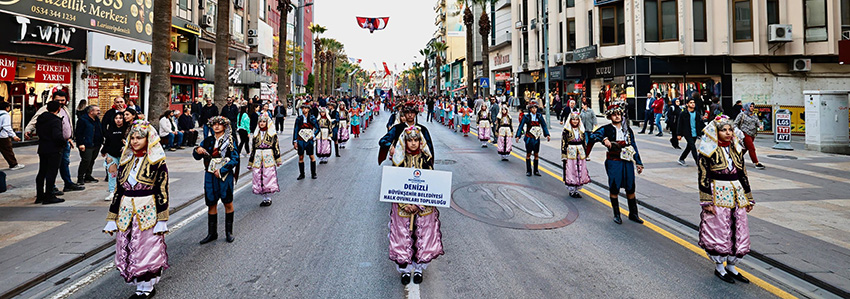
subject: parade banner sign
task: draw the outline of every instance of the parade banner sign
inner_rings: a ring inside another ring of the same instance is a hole
[[[381,202],[385,202],[411,204],[441,207],[451,207],[451,194],[452,172],[388,166],[383,167],[380,200]]]

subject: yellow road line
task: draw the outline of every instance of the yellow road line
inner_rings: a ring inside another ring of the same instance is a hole
[[[644,226],[661,235],[686,248],[700,256],[708,260],[709,258],[703,249],[657,226],[644,218]],[[797,298],[797,297],[739,268],[738,271],[748,277],[752,283],[781,298],[786,299]],[[604,199],[598,195],[583,188],[581,192],[589,196],[595,200],[609,207],[612,207],[610,201]],[[562,177],[549,170],[542,166],[538,166],[541,171],[562,182]],[[525,157],[519,155],[512,151],[511,155],[521,160],[525,161]],[[627,210],[620,208],[621,214],[628,216],[629,214]],[[469,132],[477,137],[476,133]]]

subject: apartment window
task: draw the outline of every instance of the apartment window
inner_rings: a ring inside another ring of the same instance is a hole
[[[527,63],[529,60],[529,52],[528,33],[524,31],[522,40],[523,39],[522,43],[523,47],[523,63]]]
[[[576,24],[575,19],[572,18],[567,20],[567,51],[574,51],[576,48]]]
[[[243,19],[242,15],[234,14],[232,20],[232,33],[237,33],[242,34],[243,32]]]
[[[205,15],[208,15],[212,17],[213,23],[211,24],[207,27],[205,29],[210,32],[214,33],[217,31],[215,30],[216,24],[215,26],[216,18],[217,2],[214,0],[205,0],[206,2],[205,11],[206,11]]]
[[[259,3],[258,8],[258,15],[259,19],[266,21],[266,0],[258,0]]]
[[[591,10],[592,11],[588,11],[588,24],[587,22],[588,29],[588,45],[593,45],[595,44],[593,40],[594,34],[593,29],[594,25],[593,16],[593,11]]]
[[[191,21],[192,15],[192,1],[190,0],[177,0],[176,3],[176,16]]]
[[[850,35],[850,0],[842,0],[841,3],[841,16],[842,30],[846,35]],[[850,40],[850,37],[845,38]]]
[[[566,7],[568,8],[575,7],[575,0],[566,0]]]
[[[677,0],[645,0],[645,22],[646,40],[647,42],[670,41],[674,41],[678,39],[678,21]]]
[[[752,5],[751,0],[733,0],[733,15],[734,41],[738,42],[745,41],[752,41]]]
[[[779,5],[778,0],[767,0],[766,6],[767,14],[767,22],[769,25],[772,24],[779,24]]]
[[[827,28],[827,23],[826,0],[807,0],[804,2],[805,32],[805,41],[810,42],[825,41],[828,39]]]
[[[563,11],[563,0],[558,0],[558,13],[562,13]]]
[[[559,29],[558,37],[559,37],[558,41],[559,43],[558,47],[559,51],[557,52],[562,53],[563,53],[564,35],[564,31],[563,22],[559,22],[558,31]]]
[[[694,41],[698,41],[703,42],[707,41],[707,34],[706,27],[707,29],[706,18],[706,0],[694,0],[693,3],[694,29]]]
[[[528,2],[527,0],[523,0],[522,5],[522,16],[523,24],[527,26],[528,26]]]
[[[624,29],[625,25],[624,14],[622,6],[609,6],[605,7],[601,7],[600,12],[601,43],[603,46],[610,45],[625,44],[625,31]]]

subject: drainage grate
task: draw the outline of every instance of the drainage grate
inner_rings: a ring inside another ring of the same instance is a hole
[[[797,160],[798,158],[794,156],[784,155],[768,155],[766,156],[772,158],[776,159],[791,160]]]
[[[448,165],[452,165],[457,163],[457,161],[448,159],[442,159],[440,160],[435,160],[434,162],[435,164]]]

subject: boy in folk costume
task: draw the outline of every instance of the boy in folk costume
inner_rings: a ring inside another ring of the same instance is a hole
[[[334,122],[330,117],[326,108],[320,108],[319,117],[317,121],[319,133],[316,137],[316,155],[318,158],[320,164],[327,164],[330,156],[331,156],[332,130]]]
[[[462,133],[464,134],[464,137],[468,137],[468,133],[470,132],[471,116],[472,111],[471,110],[466,104],[464,104],[459,113],[461,115],[460,120],[461,125],[462,129]]]
[[[749,283],[748,279],[738,272],[735,266],[750,250],[749,228],[747,215],[755,206],[744,164],[744,150],[736,137],[734,122],[725,115],[720,115],[705,127],[698,150],[699,154],[698,167],[698,180],[702,210],[700,215],[699,244],[707,253],[715,265],[715,275],[725,282],[732,283],[736,281]]]
[[[293,146],[297,151],[299,158],[299,168],[300,174],[297,180],[301,180],[305,178],[305,173],[304,154],[308,155],[310,159],[312,179],[316,179],[316,160],[314,154],[315,147],[314,142],[315,137],[319,134],[317,119],[310,114],[310,106],[303,105],[301,106],[302,114],[297,117],[295,123],[293,135]]]
[[[270,194],[280,192],[277,177],[277,167],[282,164],[278,138],[276,130],[269,130],[268,126],[271,122],[271,118],[265,114],[261,114],[258,119],[258,125],[256,130],[253,134],[253,138],[252,151],[249,157],[248,165],[248,169],[252,171],[253,176],[252,187],[254,194],[262,195],[263,199],[259,206],[269,206],[273,203],[270,198]]]
[[[339,151],[340,145],[338,140],[339,136],[339,113],[336,108],[336,102],[328,102],[328,111],[330,118],[332,121],[332,140],[334,145],[335,157],[341,157]]]
[[[391,156],[395,148],[402,133],[407,127],[416,126],[426,142],[432,157],[434,147],[428,129],[424,126],[417,123],[417,117],[418,113],[416,109],[415,103],[409,101],[400,107],[401,111],[400,116],[401,123],[394,126],[378,141],[379,146],[378,163],[379,165],[386,159],[388,152]]]
[[[423,280],[423,272],[432,260],[444,253],[441,238],[439,212],[436,207],[410,204],[392,203],[390,214],[389,231],[389,258],[397,264],[397,269],[401,276],[401,283],[407,285],[411,280],[411,271],[413,283],[418,284]],[[424,135],[417,126],[409,126],[401,134],[392,156],[393,165],[399,167],[422,169],[432,169],[434,160]]]
[[[454,105],[450,103],[448,103],[446,109],[446,113],[448,121],[448,126],[455,131],[456,131],[454,117]]]
[[[136,291],[132,298],[152,298],[155,294],[154,285],[161,279],[163,271],[169,268],[164,235],[168,230],[167,223],[169,216],[169,196],[168,173],[164,151],[160,144],[160,138],[153,126],[145,121],[135,121],[127,136],[126,145],[121,155],[116,188],[103,231],[111,235],[115,232],[116,242],[115,266],[126,283],[136,286]]]
[[[513,135],[512,119],[508,111],[508,106],[502,105],[499,113],[496,117],[496,129],[497,151],[503,161],[508,161],[508,158],[512,151]]]
[[[349,123],[350,119],[349,116],[349,112],[346,108],[346,104],[344,101],[340,101],[338,111],[338,133],[337,142],[340,148],[345,148],[347,143],[350,138],[350,127]]]
[[[488,110],[489,106],[483,104],[477,114],[478,137],[481,142],[483,148],[487,147],[490,139],[491,131],[491,125],[490,114]]]
[[[606,160],[604,165],[609,179],[609,194],[614,214],[613,221],[618,224],[622,224],[618,201],[619,189],[622,188],[626,191],[629,209],[629,219],[642,225],[643,221],[638,215],[637,202],[635,198],[635,167],[639,175],[643,171],[643,167],[634,136],[633,132],[624,120],[625,102],[621,101],[613,101],[605,112],[611,123],[599,128],[590,135],[590,142],[602,142],[608,149]]]
[[[219,199],[224,204],[226,217],[225,222],[226,242],[232,242],[236,239],[233,235],[234,210],[233,201],[234,186],[239,174],[239,156],[232,138],[230,122],[226,117],[217,116],[209,119],[208,124],[213,130],[214,134],[205,138],[199,146],[195,147],[193,154],[195,160],[203,160],[206,171],[204,187],[205,193],[205,202],[208,208],[208,235],[199,244],[205,244],[217,239],[217,206]]]
[[[581,198],[579,192],[584,184],[590,183],[590,180],[586,166],[585,141],[585,128],[581,122],[580,112],[576,111],[568,116],[567,123],[564,127],[562,134],[561,151],[563,163],[563,180],[569,191],[569,195],[574,198]]]
[[[532,176],[532,165],[531,156],[534,155],[533,166],[533,174],[536,176],[541,176],[539,172],[539,160],[540,138],[545,136],[550,142],[550,136],[547,123],[544,119],[542,114],[538,113],[538,107],[536,102],[532,101],[528,106],[529,113],[523,115],[515,136],[517,143],[522,135],[523,136],[526,148],[526,160],[527,176]]]

